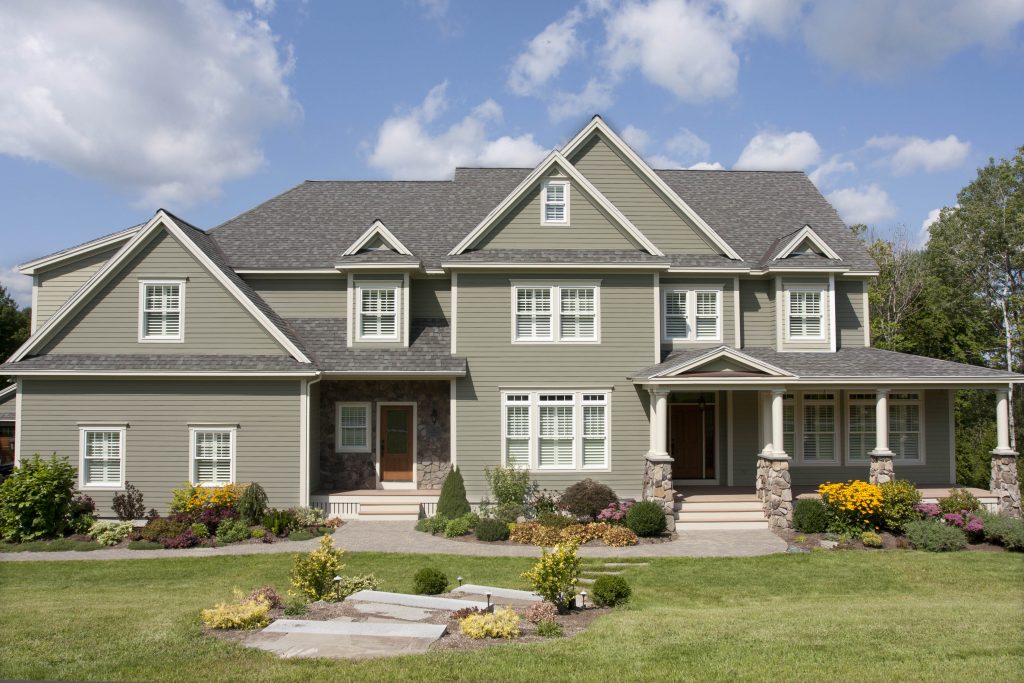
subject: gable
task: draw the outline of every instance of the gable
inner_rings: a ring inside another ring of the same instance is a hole
[[[88,254],[79,259],[39,272],[35,275],[37,285],[36,298],[33,310],[36,327],[40,326],[98,271],[100,267],[116,254],[123,245],[119,244],[109,248]]]
[[[381,236],[377,235],[366,242],[360,250],[360,251],[371,250],[384,250],[395,251]]]
[[[767,373],[764,372],[730,358],[720,357],[698,366],[687,370],[680,374],[688,375],[714,373],[740,373],[744,376],[756,375],[761,376],[767,376]]]
[[[108,282],[100,287],[82,309],[66,320],[39,353],[51,354],[273,355],[279,355],[286,352],[224,287],[166,230],[160,229],[132,256],[119,269]],[[145,279],[180,279],[186,281],[184,308],[184,341],[180,343],[139,343],[138,338],[139,308],[139,281]]]
[[[641,231],[666,254],[721,254],[720,250],[708,242],[695,224],[667,202],[600,134],[596,133],[570,157],[571,163]]]

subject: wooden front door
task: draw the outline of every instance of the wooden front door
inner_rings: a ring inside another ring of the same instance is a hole
[[[381,480],[387,482],[413,482],[414,448],[414,439],[413,406],[397,405],[382,405],[380,409],[380,427],[379,431]]]
[[[673,469],[673,477],[677,479],[705,479],[704,460],[704,421],[703,412],[698,405],[680,404],[670,406],[670,423],[669,428],[670,454],[674,458]]]

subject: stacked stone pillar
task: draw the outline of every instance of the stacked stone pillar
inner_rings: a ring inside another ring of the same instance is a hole
[[[1017,518],[1022,516],[1021,498],[1019,484],[1017,453],[1011,449],[1009,441],[1009,394],[1007,389],[999,389],[997,393],[997,447],[992,451],[991,468],[990,491],[998,500],[998,513]]]
[[[667,451],[668,421],[668,402],[669,390],[664,388],[650,388],[649,392],[650,396],[650,447],[645,459],[642,494],[644,500],[650,500],[658,503],[664,508],[667,529],[672,532],[675,528],[675,494],[672,467],[673,460]]]
[[[894,455],[889,448],[888,440],[889,424],[888,401],[889,389],[877,389],[876,394],[875,416],[876,420],[876,443],[874,449],[868,453],[870,459],[869,482],[876,485],[881,485],[895,480]]]
[[[789,469],[790,458],[783,448],[784,439],[783,414],[784,389],[778,388],[765,395],[762,405],[765,440],[764,446],[758,457],[755,485],[756,495],[761,502],[764,513],[771,529],[776,530],[792,528],[793,508],[792,484]]]

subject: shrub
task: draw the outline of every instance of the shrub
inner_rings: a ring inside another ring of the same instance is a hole
[[[881,521],[883,527],[897,533],[902,532],[905,524],[918,518],[918,514],[915,510],[915,506],[921,503],[921,495],[914,484],[905,480],[895,480],[881,485],[882,498]]]
[[[202,539],[206,539],[210,537],[210,530],[205,524],[197,522],[192,524],[190,528],[192,532],[197,538]]]
[[[74,495],[75,471],[66,458],[57,458],[55,454],[48,460],[43,460],[37,454],[13,468],[12,474],[0,484],[0,537],[13,541],[22,541],[63,535],[68,528],[71,516],[71,503]]]
[[[948,513],[943,516],[943,520],[948,524],[962,529],[972,542],[977,542],[983,539],[984,523],[982,518],[970,512],[965,512],[961,513]]]
[[[526,515],[526,506],[522,504],[510,503],[501,503],[494,507],[491,513],[493,516],[507,523],[515,522]]]
[[[305,541],[314,538],[317,534],[306,529],[299,529],[288,534],[288,540],[293,541]]]
[[[537,517],[543,514],[556,512],[558,508],[558,496],[556,492],[550,492],[545,489],[540,491],[534,490],[528,502],[528,506]]]
[[[938,499],[938,504],[942,513],[956,513],[965,511],[974,512],[981,509],[980,501],[967,489],[957,487],[951,489],[948,496],[944,497]]]
[[[173,537],[165,537],[160,539],[160,543],[167,549],[180,549],[193,547],[199,544],[200,539],[192,532],[191,528],[187,528],[180,534]]]
[[[500,519],[486,518],[480,520],[475,529],[475,535],[478,540],[485,541],[502,541],[509,539],[509,532],[508,525]]]
[[[444,529],[444,533],[445,537],[452,538],[468,534],[472,528],[471,521],[467,516],[463,516],[456,519],[449,520]]]
[[[192,516],[194,521],[200,523],[205,524],[210,532],[215,534],[218,529],[220,524],[228,519],[235,520],[239,519],[238,513],[231,509],[227,508],[207,508]]]
[[[621,576],[604,575],[599,577],[591,588],[591,594],[596,605],[601,606],[613,607],[628,602],[632,593],[630,586]]]
[[[163,546],[159,543],[155,541],[141,540],[136,540],[134,541],[130,541],[127,545],[127,549],[132,550],[152,550],[163,549]]]
[[[245,599],[245,601],[252,602],[262,601],[267,603],[272,608],[276,608],[282,606],[282,599],[274,587],[267,585],[252,590]]]
[[[267,512],[268,508],[268,498],[264,489],[259,483],[253,482],[245,487],[238,499],[237,504],[237,510],[243,522],[249,526],[259,524]]]
[[[425,595],[435,595],[443,593],[447,590],[449,582],[448,576],[435,568],[425,567],[420,569],[414,574],[413,581],[413,589],[415,593]]]
[[[69,527],[72,532],[86,535],[96,520],[95,509],[95,504],[90,496],[83,494],[78,494],[73,497],[70,506],[69,513]]]
[[[257,526],[252,528],[249,532],[249,538],[256,540],[260,540],[270,533],[260,526]]]
[[[535,624],[543,622],[552,622],[556,619],[558,612],[557,607],[552,603],[545,601],[540,602],[534,602],[530,604],[526,610],[525,616],[528,621]]]
[[[618,500],[612,489],[605,485],[588,478],[574,484],[564,491],[559,501],[559,506],[570,513],[579,518],[585,518],[593,520],[606,508],[612,503]]]
[[[623,547],[635,545],[638,543],[637,535],[630,529],[615,525],[606,527],[601,537],[605,545],[612,547]]]
[[[302,507],[295,507],[287,509],[298,527],[318,527],[324,524],[326,520],[324,512],[318,508]]]
[[[557,544],[561,538],[559,529],[544,526],[537,522],[526,522],[515,524],[510,530],[509,539],[514,542],[531,545],[544,546],[552,546]]]
[[[118,544],[124,539],[133,531],[134,527],[131,522],[123,522],[117,523],[100,521],[94,523],[89,531],[89,535],[99,543],[105,546],[113,546]]]
[[[443,533],[447,525],[450,520],[446,517],[441,515],[436,515],[433,517],[425,518],[417,522],[416,527],[417,530],[432,534]]]
[[[472,639],[493,638],[501,638],[510,639],[518,637],[520,633],[519,624],[520,618],[516,612],[510,608],[506,607],[487,613],[474,614],[467,616],[460,621],[460,631]]]
[[[600,522],[617,523],[625,523],[624,520],[627,514],[634,503],[633,501],[624,501],[611,504],[599,513],[596,520]]]
[[[139,533],[140,538],[147,541],[159,541],[164,538],[169,538],[177,536],[184,532],[189,526],[186,522],[170,517],[156,517],[148,521],[146,525]]]
[[[660,535],[666,530],[665,510],[659,503],[652,501],[640,501],[630,507],[625,517],[626,526],[638,536],[643,537],[651,537]]]
[[[450,618],[452,620],[459,621],[472,614],[479,614],[486,611],[480,608],[471,606],[458,609],[451,613]]]
[[[913,548],[933,552],[937,552],[961,550],[966,546],[967,540],[963,531],[956,527],[947,525],[937,520],[917,520],[905,524],[905,532],[908,540]]]
[[[287,510],[278,510],[274,509],[262,518],[262,526],[275,536],[284,536],[296,526],[295,520]]]
[[[845,483],[824,483],[817,488],[828,513],[828,531],[836,533],[852,533],[874,528],[878,523],[882,505],[882,493],[879,486],[858,480],[852,480]]]
[[[1012,518],[983,511],[982,516],[984,523],[984,537],[987,541],[1003,545],[1009,550],[1024,551],[1024,520]]]
[[[340,581],[335,581],[335,595],[338,600],[343,600],[350,595],[363,590],[375,590],[380,587],[380,582],[374,575],[370,575],[342,577]]]
[[[866,531],[861,534],[861,542],[865,547],[874,548],[880,548],[884,546],[880,535],[871,531]]]
[[[556,545],[549,553],[545,548],[540,559],[529,571],[523,573],[522,577],[527,579],[536,593],[562,610],[567,610],[574,605],[576,590],[583,562],[577,555],[577,545],[570,543]]]
[[[250,630],[265,627],[269,624],[268,614],[270,607],[269,603],[262,601],[251,601],[246,600],[234,603],[218,603],[214,608],[202,610],[201,619],[207,627],[215,629],[241,629]]]
[[[528,497],[531,492],[531,487],[528,470],[501,466],[493,468],[485,468],[485,476],[488,487],[494,497],[495,502],[500,506],[505,505],[525,506]]]
[[[295,555],[290,575],[291,583],[294,589],[290,594],[303,596],[312,601],[336,599],[334,578],[339,575],[344,566],[341,562],[344,551],[334,547],[332,538],[326,535],[321,538],[318,548],[305,555]]]
[[[115,493],[112,499],[112,508],[120,521],[132,521],[136,519],[141,519],[145,513],[145,509],[143,495],[134,485],[126,481],[124,485],[124,490],[119,492]]]
[[[307,610],[307,602],[301,595],[296,597],[290,597],[284,604],[284,614],[288,616],[299,616],[305,614]]]
[[[822,533],[826,531],[828,524],[828,514],[824,503],[818,499],[798,499],[795,503],[793,515],[793,526],[798,531],[806,533]]]
[[[563,628],[559,623],[552,621],[542,621],[537,624],[537,634],[543,637],[562,637],[564,634]]]
[[[546,512],[538,515],[537,522],[546,527],[557,529],[562,529],[579,523],[575,518],[555,512]]]
[[[913,506],[913,510],[921,517],[928,519],[937,517],[942,514],[939,505],[934,503],[920,503]]]
[[[241,521],[236,519],[227,519],[220,524],[217,530],[216,539],[222,543],[236,543],[250,538],[250,531],[247,525]]]
[[[457,468],[453,468],[444,481],[438,501],[436,512],[437,516],[442,516],[452,520],[469,513],[471,509],[467,499],[463,477]]]

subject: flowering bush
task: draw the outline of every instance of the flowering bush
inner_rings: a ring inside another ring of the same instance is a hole
[[[549,553],[545,548],[539,561],[528,571],[521,575],[529,581],[535,592],[547,601],[552,603],[561,610],[567,610],[575,604],[576,589],[582,567],[582,560],[577,555],[578,546],[574,543],[557,544]]]
[[[941,514],[941,510],[938,504],[932,503],[920,503],[913,506],[913,510],[925,519],[929,519],[937,517]]]
[[[318,508],[302,507],[294,507],[288,509],[288,513],[292,516],[299,527],[312,527],[322,525],[326,520],[324,512]]]
[[[599,522],[622,523],[626,515],[633,504],[633,501],[613,502],[598,514],[597,519]]]
[[[202,487],[186,482],[180,487],[171,491],[172,498],[171,511],[193,514],[198,514],[207,509],[224,509],[235,510],[240,494],[246,489],[244,485],[234,484],[212,487]]]
[[[501,638],[510,639],[518,637],[520,633],[519,624],[520,618],[516,612],[509,607],[496,610],[492,613],[472,614],[463,618],[460,622],[460,629],[462,633],[473,639],[492,638]]]
[[[961,528],[972,541],[980,541],[984,534],[984,522],[982,518],[970,512],[966,512],[959,513],[948,513],[943,515],[943,519],[947,524]]]
[[[980,510],[981,506],[980,502],[971,492],[964,488],[955,487],[949,490],[949,495],[938,499],[938,503],[942,513],[973,512]]]
[[[829,516],[828,530],[835,533],[847,533],[875,528],[879,525],[883,501],[882,492],[879,486],[858,480],[851,480],[845,483],[824,483],[819,486],[818,490]]]
[[[557,607],[551,602],[544,601],[531,603],[526,610],[526,619],[532,623],[536,624],[546,621],[555,621],[558,613]]]

